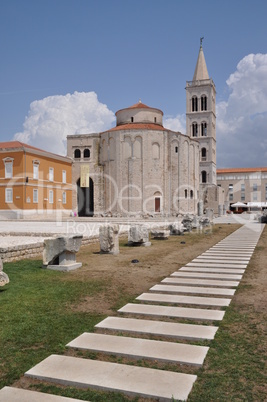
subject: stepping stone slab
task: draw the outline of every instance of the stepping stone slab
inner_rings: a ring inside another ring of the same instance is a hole
[[[138,314],[145,315],[166,317],[177,318],[193,319],[200,320],[222,320],[225,312],[224,311],[203,309],[180,307],[165,306],[144,304],[136,304],[130,303],[125,305],[125,306],[118,310],[118,312],[123,313]]]
[[[197,272],[205,272],[227,274],[227,273],[238,274],[244,274],[245,270],[246,269],[224,268],[214,268],[196,267],[182,267],[179,269],[179,273],[180,271]]]
[[[172,274],[171,273],[171,277],[179,277],[198,278],[213,279],[232,280],[236,280],[240,281],[242,279],[242,275],[231,274],[227,273],[223,274],[211,273],[207,273],[187,272],[179,272],[179,271]]]
[[[171,402],[173,398],[179,400],[186,400],[190,392],[197,377],[193,375],[153,369],[132,366],[121,364],[64,356],[52,355],[25,373],[26,376],[55,383],[82,388],[91,388],[100,390],[121,392],[127,395],[153,398]]]
[[[233,263],[224,263],[226,264],[221,263],[205,262],[200,261],[198,262],[191,262],[185,265],[188,266],[201,266],[219,268],[238,268],[245,269],[247,266],[247,264],[238,264],[231,262]]]
[[[65,397],[48,394],[43,393],[39,392],[26,390],[18,388],[9,387],[5,387],[0,390],[0,402],[81,402],[81,400]]]
[[[178,339],[201,340],[205,339],[210,340],[214,339],[215,334],[218,328],[214,326],[208,326],[191,324],[175,323],[159,321],[138,319],[114,317],[108,317],[95,326],[95,328],[131,332],[129,333],[147,334],[159,336],[163,336],[170,337]]]
[[[216,286],[229,287],[236,287],[240,284],[239,283],[238,281],[233,281],[204,279],[178,278],[173,278],[166,278],[165,279],[161,281],[161,283],[166,284],[170,283],[171,284],[188,284],[198,286],[203,286],[201,285],[209,286],[213,286],[218,287]]]
[[[235,289],[217,288],[211,288],[213,287],[208,288],[204,287],[188,286],[174,286],[169,284],[167,285],[155,285],[151,288],[148,290],[158,292],[176,293],[180,293],[201,294],[207,294],[229,296],[233,296],[235,292]]]
[[[212,260],[213,261],[219,262],[224,261],[231,261],[236,262],[236,261],[249,262],[249,258],[243,256],[239,256],[235,257],[231,256],[229,257],[225,255],[220,256],[216,255],[203,255],[205,254],[201,255],[195,259],[192,260],[194,261],[203,260],[208,261]]]
[[[72,341],[66,346],[70,347],[97,352],[108,353],[139,359],[149,359],[156,360],[201,366],[203,363],[209,348],[207,347],[184,344],[171,342],[159,341],[144,339],[91,333],[85,333]]]
[[[186,304],[200,305],[209,306],[224,307],[230,305],[231,299],[220,298],[204,297],[190,296],[178,295],[174,295],[151,293],[144,293],[139,296],[136,299],[140,301],[159,302],[164,303],[168,303],[179,304],[177,303]]]

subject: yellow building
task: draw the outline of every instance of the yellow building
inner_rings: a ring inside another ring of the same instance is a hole
[[[72,162],[70,158],[57,155],[17,141],[0,142],[0,216],[10,218],[22,218],[35,215],[45,216],[49,215],[52,216],[59,213],[69,215],[72,209]]]

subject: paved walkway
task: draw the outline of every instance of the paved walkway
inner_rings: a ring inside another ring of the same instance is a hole
[[[150,359],[157,361],[181,363],[189,365],[201,366],[210,348],[193,344],[197,340],[212,340],[216,334],[219,325],[240,281],[262,232],[264,225],[248,223],[232,234],[174,273],[151,288],[148,293],[144,293],[136,298],[136,303],[128,303],[118,311],[119,316],[106,318],[95,326],[95,333],[84,333],[68,344],[69,348],[80,349],[139,359]],[[66,356],[52,355],[25,373],[27,377],[75,387],[90,388],[113,391],[119,391],[128,395],[154,398],[161,401],[186,400],[197,378],[196,375],[140,367],[136,365],[130,365]],[[6,387],[0,390],[0,402],[74,402],[79,400],[44,394]],[[210,325],[209,320],[218,324]],[[183,323],[184,319],[193,323]],[[149,335],[149,339],[145,339],[144,335]],[[158,340],[159,335],[162,340]]]

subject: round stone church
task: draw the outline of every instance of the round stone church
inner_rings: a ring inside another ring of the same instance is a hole
[[[107,131],[97,134],[67,136],[68,150],[68,156],[73,157],[73,183],[77,189],[73,197],[73,205],[79,216],[152,216],[156,215],[165,216],[175,216],[181,213],[196,213],[197,208],[199,183],[199,143],[185,135],[163,128],[163,111],[147,106],[140,101],[132,106],[116,112],[116,126]]]

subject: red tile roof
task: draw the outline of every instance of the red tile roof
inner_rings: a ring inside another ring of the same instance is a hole
[[[140,101],[139,102],[129,107],[118,110],[115,114],[116,115],[123,110],[136,109],[148,109],[155,110],[159,112],[163,115],[163,113],[160,109],[156,108],[150,107],[144,104]]]
[[[259,172],[267,172],[267,167],[255,167],[253,168],[233,168],[217,169],[217,174],[230,173],[242,173]]]
[[[165,131],[169,131],[160,125],[151,123],[128,123],[126,124],[122,124],[118,126],[112,128],[108,130],[105,131],[108,132],[113,131],[128,130],[152,130]]]

